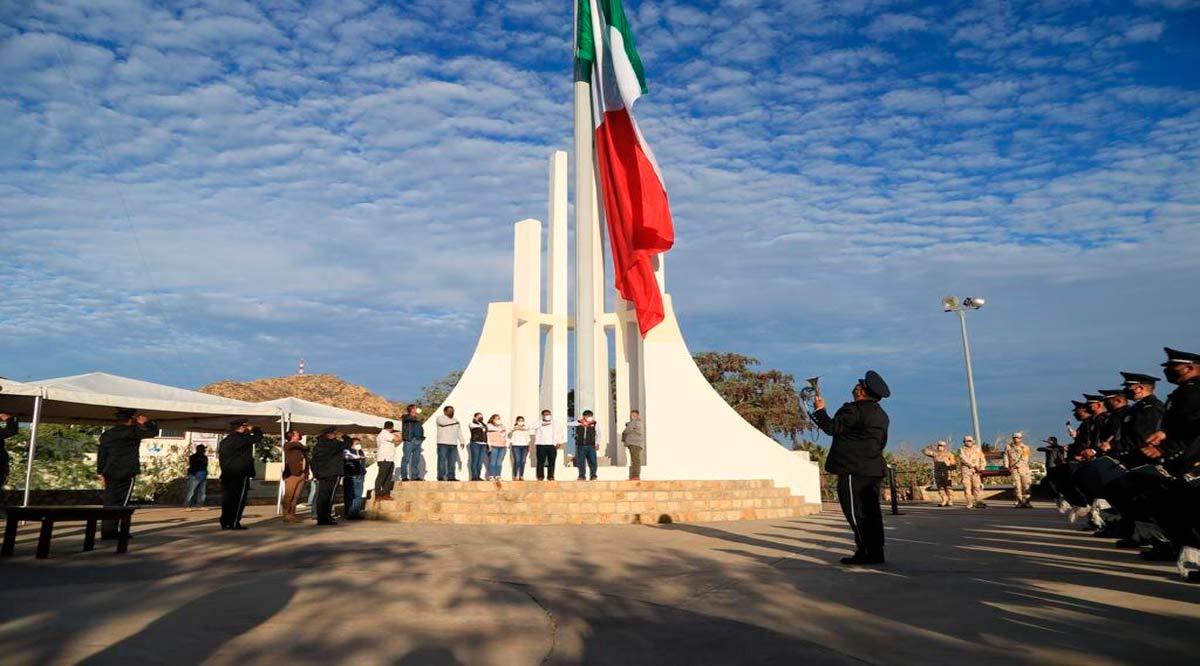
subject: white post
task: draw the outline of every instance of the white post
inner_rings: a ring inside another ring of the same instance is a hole
[[[281,429],[281,438],[280,442],[281,454],[281,470],[277,493],[277,497],[276,516],[280,515],[282,511],[282,500],[284,492],[284,484],[283,471],[286,464],[286,459],[284,449],[286,442],[286,435],[289,425],[284,414],[281,413],[280,421]]]
[[[33,464],[36,453],[36,444],[37,432],[40,421],[43,397],[39,395],[35,397],[28,449],[27,466],[23,499],[22,506],[28,506],[30,500],[32,473]]]
[[[958,309],[960,320],[963,346],[970,405],[974,438],[978,446],[983,447],[977,406],[970,349],[964,309]]]
[[[565,418],[566,407],[568,368],[568,223],[567,152],[557,151],[550,157],[547,262],[547,311],[551,318],[545,350],[541,408],[550,410],[559,418]]]
[[[578,61],[576,43],[572,51],[574,70],[575,232],[575,362],[575,404],[577,413],[595,404],[596,326],[595,280],[596,276],[594,237],[595,213],[594,203],[595,187],[593,161],[594,130],[589,66]],[[578,20],[574,24],[577,42]],[[563,414],[555,418],[565,418]]]

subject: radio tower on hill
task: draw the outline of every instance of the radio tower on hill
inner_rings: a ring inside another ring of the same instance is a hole
[[[298,366],[297,375],[305,375],[305,361],[302,357],[299,361]]]

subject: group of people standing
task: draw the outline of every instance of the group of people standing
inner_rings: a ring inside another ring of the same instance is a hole
[[[934,483],[940,498],[939,506],[946,507],[952,506],[952,474],[955,469],[960,469],[967,509],[982,509],[988,506],[981,498],[984,474],[988,466],[985,453],[972,436],[966,436],[957,454],[950,452],[946,441],[938,441],[934,446],[923,449],[922,453],[932,459],[934,464]],[[1016,501],[1015,508],[1032,508],[1031,499],[1032,475],[1029,464],[1032,451],[1025,442],[1023,433],[1015,432],[1003,452],[1003,464],[1011,476]]]

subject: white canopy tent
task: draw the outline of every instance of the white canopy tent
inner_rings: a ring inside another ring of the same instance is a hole
[[[282,413],[279,408],[225,398],[174,387],[98,372],[26,383],[0,379],[0,412],[12,414],[31,424],[23,505],[28,505],[38,428],[41,422],[83,425],[107,425],[113,423],[115,409],[132,408],[147,416],[161,428],[200,431],[225,431],[230,419],[241,417],[260,427],[272,428],[282,423]]]
[[[254,404],[277,410],[289,428],[308,435],[315,434],[329,426],[337,426],[346,433],[371,433],[379,431],[388,418],[381,417],[313,402],[293,397],[287,397]]]

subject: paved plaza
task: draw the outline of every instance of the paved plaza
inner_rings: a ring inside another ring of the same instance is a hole
[[[115,556],[108,541],[92,553],[80,553],[82,525],[62,524],[47,562],[32,559],[35,530],[23,531],[16,558],[0,561],[0,664],[256,663],[453,664],[905,664],[1193,664],[1200,627],[1200,586],[1179,581],[1168,566],[1142,562],[1133,554],[1073,529],[1052,509],[970,511],[918,505],[886,518],[890,563],[878,569],[848,569],[835,564],[850,542],[839,512],[827,506],[822,515],[796,519],[654,526],[465,526],[358,522],[330,528],[282,525],[266,507],[249,507],[246,532],[219,532],[215,513],[146,508],[138,513],[130,554]]]

